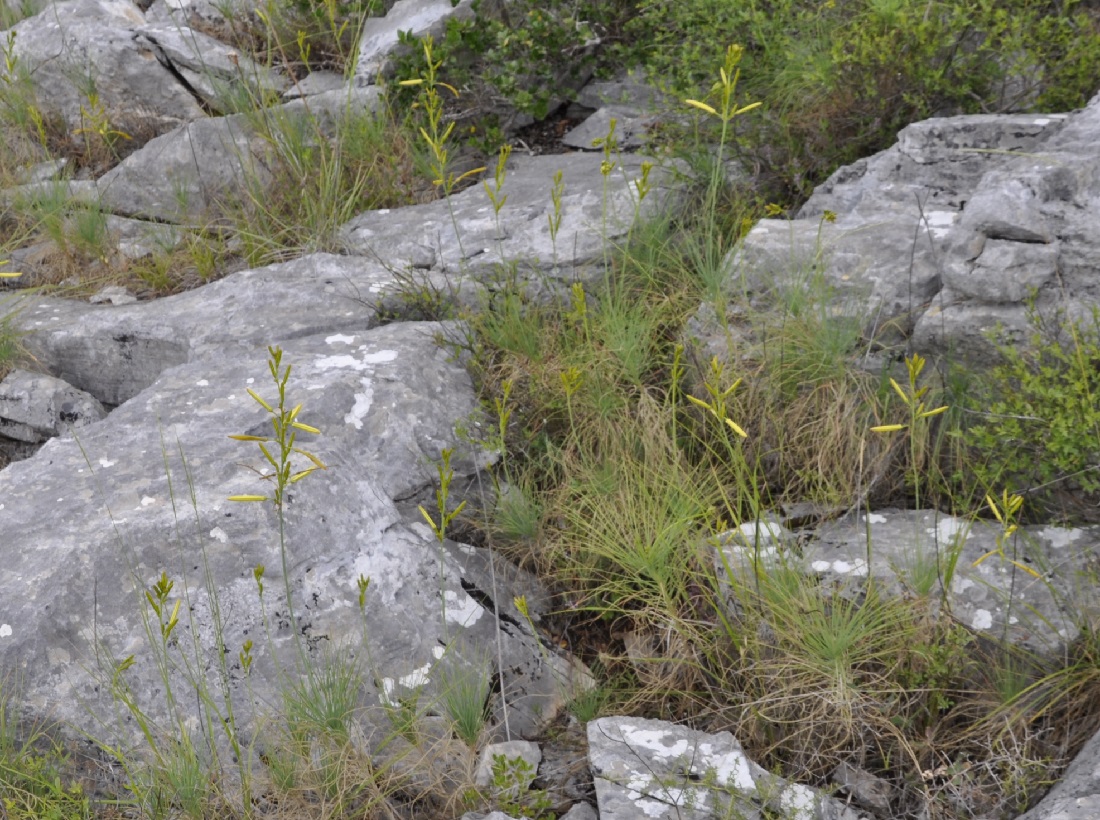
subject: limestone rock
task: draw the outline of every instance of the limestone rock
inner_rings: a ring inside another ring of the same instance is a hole
[[[1023,526],[1000,553],[996,539],[1001,530],[989,522],[965,520],[933,511],[880,510],[849,521],[830,522],[819,528],[803,550],[804,565],[827,584],[851,585],[873,575],[881,592],[919,589],[933,599],[939,599],[947,567],[952,567],[947,594],[950,610],[959,621],[979,633],[1008,640],[1040,656],[1058,657],[1078,634],[1077,615],[1096,609],[1089,592],[1082,590],[1075,579],[1091,565],[1100,546],[1100,528],[1068,528],[1049,526]]]
[[[671,202],[671,176],[654,167],[649,176],[654,188],[639,205],[635,183],[641,177],[643,157],[626,154],[606,178],[600,173],[601,156],[587,153],[530,157],[512,156],[502,190],[508,199],[498,221],[483,186],[473,186],[453,196],[450,203],[436,202],[398,209],[366,212],[344,226],[345,243],[356,253],[376,257],[395,268],[439,271],[461,279],[464,275],[486,282],[499,273],[502,258],[518,264],[518,275],[538,286],[592,280],[603,271],[608,247],[626,236],[637,218],[655,214]],[[554,213],[551,198],[552,176],[561,169],[564,186],[560,227],[554,242],[547,219]]]
[[[709,734],[662,721],[623,717],[606,717],[588,723],[589,758],[596,785],[600,820],[634,820],[640,817],[688,820],[709,820],[721,817],[780,817],[786,820],[860,820],[864,815],[808,787],[792,783],[772,775],[749,759],[730,732]]]
[[[62,116],[71,130],[89,126],[85,120],[93,107],[84,90],[87,84],[74,81],[74,76],[89,78],[94,84],[100,104],[115,128],[145,139],[205,115],[193,96],[159,60],[155,47],[139,38],[135,31],[146,24],[143,13],[128,0],[69,0],[50,4],[42,12],[15,25],[15,54],[22,66],[33,73],[36,100]]]
[[[16,369],[0,382],[0,435],[28,443],[38,443],[52,437],[83,428],[100,420],[107,414],[104,408],[95,398],[57,378]]]
[[[455,15],[472,16],[471,0],[460,0],[456,3],[446,0],[397,0],[384,16],[366,19],[360,38],[358,58],[356,64],[356,77],[360,84],[372,84],[380,74],[386,75],[392,71],[391,55],[400,47],[399,33],[407,32],[418,38],[430,33],[437,36],[441,34],[446,20]]]

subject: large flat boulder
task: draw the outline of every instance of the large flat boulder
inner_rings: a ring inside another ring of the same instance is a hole
[[[332,651],[363,666],[363,721],[385,723],[386,705],[414,696],[429,704],[438,692],[440,663],[483,666],[485,675],[499,675],[513,734],[533,733],[585,679],[583,671],[542,648],[513,599],[523,596],[534,619],[545,609],[546,593],[529,577],[484,550],[437,539],[417,509],[421,501],[438,517],[433,494],[444,449],[453,450],[452,507],[462,499],[483,503],[474,476],[494,457],[459,437],[479,411],[469,376],[437,341],[459,327],[411,322],[370,328],[369,309],[336,292],[343,283],[330,267],[331,292],[290,301],[299,323],[275,315],[281,271],[253,273],[272,286],[236,286],[237,307],[217,303],[228,285],[195,291],[173,309],[171,301],[87,310],[67,333],[94,339],[116,316],[136,325],[149,310],[149,326],[176,343],[179,361],[161,360],[106,419],[48,442],[35,456],[0,472],[0,554],[6,569],[0,581],[0,667],[21,671],[21,699],[31,717],[46,717],[107,742],[129,744],[140,737],[136,726],[118,717],[121,704],[110,692],[120,681],[159,729],[196,724],[194,685],[197,680],[233,698],[243,738],[254,739],[260,715],[279,701],[279,690],[297,675],[301,646],[312,664],[321,664]],[[231,503],[230,495],[272,492],[260,476],[268,466],[254,444],[231,441],[229,434],[270,434],[269,416],[246,392],[250,388],[274,404],[264,341],[280,342],[293,369],[287,399],[304,404],[301,419],[323,431],[298,441],[329,467],[292,486],[285,502],[285,554],[274,505]],[[171,599],[185,602],[169,655],[169,683],[186,697],[168,701],[156,650],[159,633],[144,597],[164,572],[175,584]],[[235,658],[247,640],[255,641],[255,662],[247,681],[237,659],[222,668],[219,657]],[[263,607],[252,571],[266,566]],[[358,605],[358,579],[370,579],[364,611]],[[316,319],[325,309],[331,313],[327,330]],[[140,346],[129,349],[132,360],[146,355]],[[504,704],[497,696],[494,708],[499,720]],[[254,301],[266,292],[273,302]]]
[[[507,274],[515,264],[518,276],[541,287],[557,282],[588,281],[603,274],[611,245],[623,242],[638,219],[650,216],[669,206],[674,187],[670,172],[655,167],[649,175],[653,190],[640,202],[636,182],[641,179],[644,156],[622,154],[607,175],[601,174],[602,155],[575,153],[529,157],[514,155],[510,159],[501,192],[508,199],[497,217],[483,185],[472,186],[445,201],[363,213],[344,226],[344,240],[354,253],[376,257],[394,269],[449,273],[455,281],[468,276],[484,282]],[[556,214],[551,196],[554,174],[562,171],[561,221],[555,240],[548,221]]]
[[[28,72],[33,79],[34,98],[44,110],[59,114],[71,130],[100,128],[97,117],[104,116],[112,129],[125,133],[127,143],[143,142],[179,125],[205,117],[204,104],[218,107],[221,96],[234,86],[253,94],[279,90],[283,83],[274,74],[223,43],[178,24],[150,24],[142,10],[128,0],[65,0],[48,5],[42,12],[13,26],[15,70]]]
[[[1081,111],[1064,114],[971,115],[927,120],[905,127],[893,147],[838,170],[810,198],[793,220],[761,220],[729,257],[728,292],[754,295],[815,282],[836,313],[863,318],[866,335],[877,336],[890,327],[894,341],[909,340],[914,348],[929,356],[950,351],[955,358],[976,363],[988,362],[995,330],[1008,343],[1024,339],[1028,326],[1028,306],[1032,301],[1043,315],[1062,314],[1072,319],[1088,318],[1100,301],[1096,276],[1100,255],[1096,231],[1100,159],[1094,148],[1100,128],[1100,96]]]

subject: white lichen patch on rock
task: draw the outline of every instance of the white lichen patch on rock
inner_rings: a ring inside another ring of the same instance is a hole
[[[369,412],[373,402],[373,388],[371,379],[364,377],[361,381],[362,390],[354,394],[355,401],[351,409],[344,417],[344,422],[358,430],[362,429],[364,419]]]
[[[1052,548],[1061,549],[1066,547],[1080,539],[1082,535],[1082,531],[1077,528],[1055,527],[1043,527],[1037,534],[1041,538],[1046,540]]]
[[[485,613],[484,608],[468,595],[450,590],[446,590],[443,594],[445,605],[445,617],[447,622],[467,626],[477,622]]]
[[[964,540],[969,537],[969,530],[970,526],[968,522],[951,516],[948,516],[938,521],[935,528],[928,528],[927,533],[933,536],[939,541],[945,543],[955,543],[957,537],[961,535]]]
[[[974,629],[985,630],[989,629],[993,625],[993,620],[991,612],[985,609],[977,609],[974,613],[971,619],[971,625]]]

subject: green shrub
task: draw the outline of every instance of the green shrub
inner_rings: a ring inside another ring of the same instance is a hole
[[[474,1],[475,18],[470,19],[452,18],[448,21],[445,35],[437,45],[447,71],[447,81],[453,86],[470,88],[476,100],[500,96],[519,111],[541,119],[549,113],[550,104],[591,73],[596,65],[601,34],[621,16],[628,3],[567,0],[515,0],[505,4]],[[397,73],[403,78],[418,76],[415,39],[409,38],[412,62],[407,60]]]
[[[1005,344],[998,347],[1002,359],[998,364],[975,377],[966,396],[972,420],[961,435],[973,454],[973,470],[983,488],[1006,486],[1017,492],[1031,491],[1029,507],[1066,510],[1063,504],[1076,489],[1093,496],[1100,490],[1100,405],[1096,404],[1100,390],[1100,311],[1094,310],[1090,321],[1073,323],[1061,318],[1044,326],[1033,310],[1030,345]]]
[[[641,3],[625,28],[626,38],[615,47],[624,60],[643,66],[678,96],[695,96],[710,83],[709,67],[720,61],[727,44],[738,43],[745,47],[743,92],[746,98],[763,100],[768,117],[745,120],[742,132],[742,150],[759,166],[773,174],[793,195],[805,195],[836,167],[887,146],[904,124],[940,113],[992,112],[1014,108],[1067,110],[1082,105],[1093,92],[1100,59],[1100,31],[1096,18],[1075,0],[1054,3],[1049,0],[857,0],[850,2],[684,0],[674,3]]]

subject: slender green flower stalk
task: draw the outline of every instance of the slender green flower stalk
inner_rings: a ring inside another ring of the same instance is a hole
[[[917,382],[927,360],[917,353],[905,359],[908,373],[908,385],[904,390],[894,378],[890,379],[891,386],[906,405],[909,412],[909,422],[905,424],[888,424],[871,427],[871,432],[888,433],[909,430],[911,476],[914,490],[914,503],[916,508],[920,510],[920,466],[918,457],[919,441],[919,426],[928,419],[946,412],[950,408],[946,405],[927,410],[923,400],[929,389],[927,385],[918,388]]]
[[[553,252],[553,268],[556,273],[558,266],[557,239],[562,219],[562,201],[564,190],[563,171],[558,169],[553,176],[553,185],[551,189],[551,198],[553,209],[552,213],[548,215],[548,223]]]
[[[727,49],[724,63],[719,72],[719,79],[712,87],[708,98],[716,98],[718,104],[717,108],[704,101],[686,98],[685,103],[720,119],[722,125],[718,151],[718,166],[721,167],[724,149],[729,135],[729,127],[734,118],[760,106],[760,101],[741,106],[736,105],[736,90],[740,75],[739,64],[744,53],[741,45],[730,45]]]
[[[744,52],[740,45],[729,45],[726,51],[724,62],[719,71],[719,79],[712,86],[706,98],[713,101],[715,106],[703,100],[685,99],[686,104],[720,120],[721,129],[716,158],[712,168],[705,198],[703,213],[706,220],[704,232],[705,247],[709,253],[723,254],[723,244],[717,223],[717,209],[719,192],[725,183],[724,163],[726,147],[731,137],[730,128],[734,118],[753,110],[761,105],[759,101],[740,106],[736,102],[736,94],[740,73],[739,65]],[[718,259],[712,259],[707,265],[716,263]]]
[[[231,496],[229,500],[237,502],[272,502],[275,508],[279,526],[280,551],[289,619],[299,653],[304,662],[304,650],[301,645],[292,599],[286,538],[284,501],[287,489],[316,471],[328,468],[315,454],[295,446],[298,432],[320,434],[319,430],[298,420],[302,404],[288,408],[286,389],[292,367],[288,364],[284,369],[281,364],[283,351],[278,347],[269,347],[269,370],[278,394],[278,400],[274,406],[250,388],[246,391],[271,417],[273,436],[259,436],[243,434],[228,436],[234,440],[256,443],[273,472],[261,475],[263,480],[270,481],[273,486],[272,495],[244,494]],[[296,470],[292,462],[295,455],[305,457],[312,466]],[[262,572],[256,579],[262,593]]]
[[[438,78],[438,73],[443,61],[434,57],[434,39],[430,34],[422,39],[425,67],[422,77],[401,81],[398,85],[421,88],[421,103],[427,118],[427,126],[420,128],[420,133],[431,154],[431,168],[434,175],[433,184],[440,187],[447,202],[461,258],[465,258],[456,216],[450,202],[450,196],[456,185],[465,179],[483,172],[486,167],[480,167],[466,171],[456,177],[450,170],[450,157],[448,145],[455,126],[454,120],[444,124],[443,98],[438,89],[447,89],[456,99],[460,94],[454,87]]]
[[[450,464],[454,449],[444,448],[441,454],[441,461],[437,466],[440,485],[436,492],[437,511],[439,515],[438,523],[422,504],[417,508],[429,525],[439,544],[439,588],[442,611],[442,624],[446,626],[446,597],[444,593],[444,557],[443,546],[448,526],[462,511],[466,505],[465,499],[452,510],[448,510],[450,489],[455,474]]]
[[[499,254],[502,266],[507,263],[504,252],[503,244],[504,234],[501,226],[500,213],[507,200],[507,194],[502,194],[505,178],[506,165],[512,150],[512,146],[507,144],[500,147],[492,187],[486,179],[483,183],[484,188],[492,204],[496,223],[496,236]]]
[[[977,567],[991,556],[996,555],[1026,573],[1037,579],[1043,577],[1036,571],[1030,567],[1005,555],[1005,544],[1018,530],[1018,515],[1023,503],[1023,497],[1017,494],[1010,495],[1008,489],[1003,489],[999,506],[989,493],[985,498],[987,505],[1002,528],[995,538],[996,547],[981,556],[973,562],[972,566]]]

